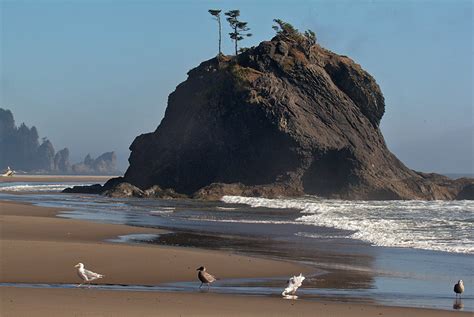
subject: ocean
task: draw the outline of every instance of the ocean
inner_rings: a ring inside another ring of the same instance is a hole
[[[225,250],[241,253],[301,262],[311,265],[315,268],[314,274],[308,278],[301,290],[301,295],[315,300],[319,298],[371,302],[387,305],[453,309],[454,302],[453,283],[462,278],[466,286],[463,302],[463,310],[474,311],[474,201],[358,201],[330,200],[309,196],[291,199],[272,199],[226,196],[219,202],[209,202],[186,200],[115,199],[92,195],[58,193],[63,189],[78,183],[0,183],[0,199],[31,202],[36,204],[70,209],[59,215],[63,217],[109,223],[118,223],[136,226],[167,229],[170,233],[161,235],[145,235],[117,237],[114,241],[118,243],[148,243]],[[266,281],[257,290],[268,295],[273,294],[272,281]],[[257,289],[252,290],[246,280],[246,288],[240,291],[251,293]]]

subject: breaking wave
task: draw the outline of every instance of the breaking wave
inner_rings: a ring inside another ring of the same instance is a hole
[[[301,214],[295,221],[302,224],[340,229],[349,231],[346,237],[365,241],[373,245],[389,247],[398,247],[474,254],[474,202],[465,200],[461,201],[353,201],[320,199],[315,197],[309,197],[290,199],[271,199],[235,196],[223,196],[222,201],[228,203],[234,203],[246,204],[252,207],[259,207],[293,209],[300,210]],[[311,237],[303,233],[298,234]],[[321,238],[319,234],[314,238]]]
[[[0,184],[0,192],[59,192],[69,187],[73,186],[78,184],[50,184],[52,183],[44,184],[28,184],[8,183]],[[89,184],[81,184],[79,185],[91,185]]]

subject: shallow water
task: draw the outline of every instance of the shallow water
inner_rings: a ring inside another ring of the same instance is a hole
[[[120,223],[137,226],[169,229],[170,233],[155,235],[117,237],[116,243],[149,243],[217,249],[304,262],[314,266],[316,275],[307,279],[298,293],[301,298],[316,298],[365,301],[389,305],[453,309],[454,295],[452,290],[454,282],[462,278],[467,286],[463,299],[464,310],[474,311],[473,275],[474,255],[466,253],[415,249],[405,244],[403,248],[380,246],[355,238],[356,230],[342,230],[336,226],[329,227],[302,220],[309,213],[287,203],[276,207],[239,204],[235,202],[202,202],[187,200],[112,199],[93,195],[48,193],[17,195],[0,192],[0,199],[27,201],[46,206],[68,208],[72,210],[60,214],[64,217],[110,223]],[[274,296],[281,293],[284,278],[276,281],[242,281],[229,284],[216,284],[214,291]],[[375,216],[382,207],[365,207],[369,202],[352,202],[341,208],[346,211],[346,221],[356,213]],[[400,202],[397,215],[389,216],[394,219],[418,208],[412,217],[423,208]],[[338,201],[325,201],[328,218],[336,219]],[[469,212],[470,205],[459,204],[448,208],[453,213],[467,207]],[[192,284],[176,283],[172,286],[184,291]],[[398,204],[398,202],[378,202],[384,209],[389,204]],[[305,198],[307,207],[315,203],[311,198]],[[464,238],[472,240],[472,233]],[[266,203],[280,204],[279,200]],[[436,217],[442,217],[444,212],[439,212]],[[426,212],[431,213],[433,208],[429,207]],[[357,205],[352,210],[349,205]]]

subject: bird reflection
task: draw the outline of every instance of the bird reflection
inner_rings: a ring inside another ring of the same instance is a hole
[[[464,307],[464,303],[463,305],[462,299],[456,298],[453,304],[453,309],[458,310],[462,310]]]

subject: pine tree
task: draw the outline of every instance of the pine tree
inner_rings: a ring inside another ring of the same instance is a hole
[[[251,29],[247,27],[247,22],[239,21],[238,18],[240,15],[240,10],[231,10],[225,13],[226,16],[228,16],[227,19],[233,31],[233,32],[229,33],[231,39],[234,41],[235,45],[235,54],[237,57],[238,53],[238,42],[242,40],[246,37],[249,37],[253,35],[250,33],[245,33]]]
[[[211,9],[207,11],[214,17],[214,18],[218,23],[219,32],[219,36],[218,47],[219,55],[223,54],[222,53],[221,48],[221,21],[220,16],[221,10],[217,10]]]

